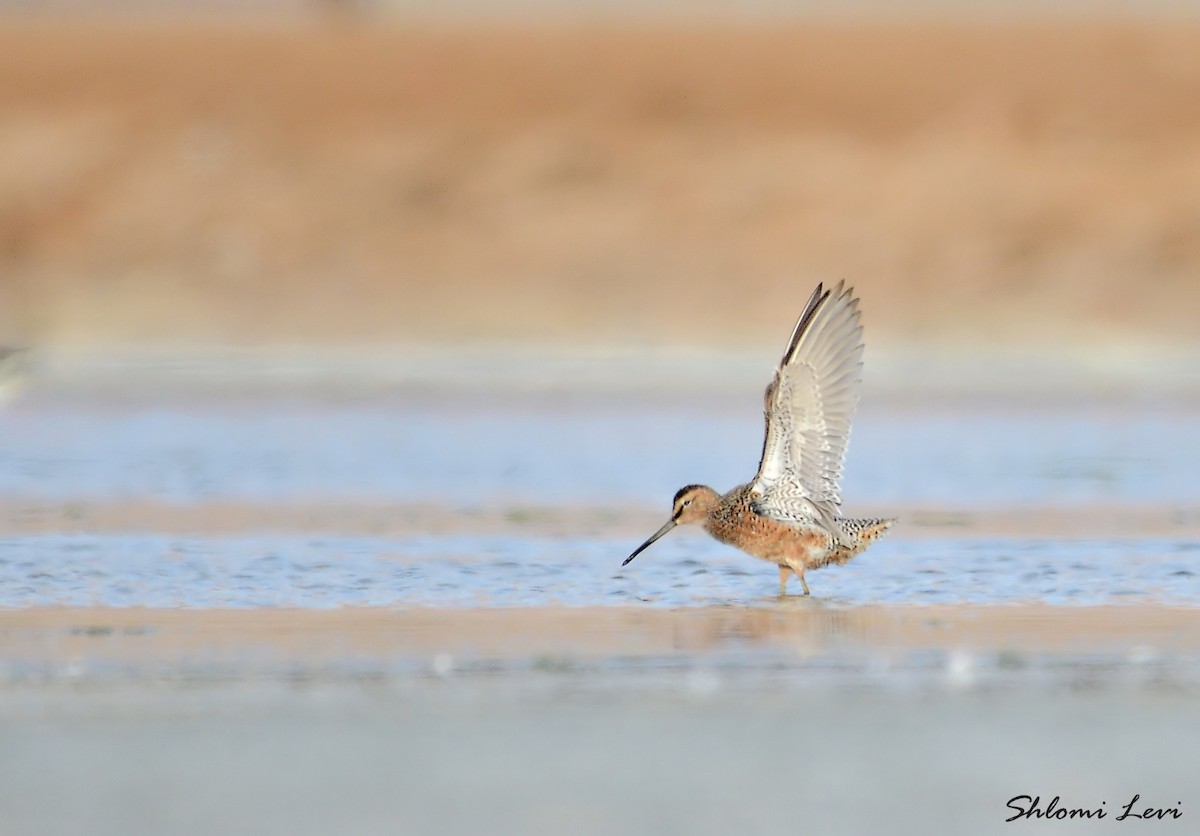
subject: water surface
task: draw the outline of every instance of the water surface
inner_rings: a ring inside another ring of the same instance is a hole
[[[10,521],[0,533],[0,605],[205,607],[480,606],[635,604],[678,606],[761,603],[778,591],[773,568],[691,532],[672,534],[623,570],[619,562],[665,515],[670,495],[681,485],[702,480],[724,489],[752,476],[760,444],[761,417],[743,393],[679,398],[561,394],[524,398],[492,393],[420,393],[350,397],[255,396],[158,398],[144,392],[122,396],[34,394],[0,413],[0,497]],[[809,579],[818,596],[840,603],[1198,603],[1200,452],[1193,442],[1200,417],[1190,406],[1097,400],[1093,404],[877,403],[860,413],[849,452],[843,489],[848,512],[893,513],[895,508],[924,509],[847,566],[813,572]],[[408,508],[406,525],[383,532],[335,516],[320,534],[243,521],[235,531],[206,529],[203,512],[179,530],[135,513],[113,528],[71,525],[72,510],[142,504],[176,507],[347,507]],[[1105,537],[1056,536],[1055,531],[1011,530],[954,529],[957,514],[1048,507],[1065,519],[1104,518]],[[60,531],[29,531],[11,522],[32,508],[63,513]],[[1168,524],[1150,532],[1132,523],[1138,511],[1167,509]],[[497,527],[464,524],[482,513],[506,521]],[[538,523],[563,512],[579,527]]]

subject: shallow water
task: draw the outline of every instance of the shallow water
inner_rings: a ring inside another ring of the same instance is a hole
[[[364,397],[204,397],[164,401],[144,393],[121,396],[31,395],[0,414],[0,494],[11,519],[0,535],[0,607],[44,604],[185,607],[480,606],[646,604],[665,606],[763,603],[778,592],[775,569],[689,531],[666,538],[624,570],[619,561],[654,527],[677,486],[699,480],[726,488],[752,475],[762,431],[754,400],[741,393],[669,399],[564,395],[523,398],[477,394]],[[920,406],[879,403],[859,414],[842,489],[850,513],[918,507],[948,520],[942,527],[902,526],[850,564],[809,574],[816,595],[835,602],[1011,603],[1199,602],[1200,451],[1193,441],[1200,414],[1188,406],[1097,401],[1073,404],[930,403]],[[507,522],[494,527],[423,526],[419,512],[405,527],[383,533],[335,519],[322,534],[246,524],[238,531],[171,530],[149,518],[109,530],[69,525],[72,509],[148,502],[202,508],[215,504],[412,506],[441,509],[447,519],[490,513]],[[1050,507],[1068,517],[1165,508],[1178,526],[1150,532],[1135,528],[1100,538],[1058,537],[1052,532],[954,530],[955,513]],[[25,509],[64,508],[67,533],[30,532],[12,523]],[[540,525],[546,513],[567,510],[580,526]]]
[[[775,568],[700,537],[677,537],[623,570],[618,564],[627,542],[506,536],[308,537],[277,535],[226,537],[103,534],[99,535],[37,535],[0,540],[0,606],[296,607],[373,606],[523,606],[641,604],[670,607],[720,604],[764,605],[777,599]],[[1161,539],[1110,540],[931,539],[897,540],[867,552],[852,563],[809,575],[814,594],[831,603],[851,605],[878,603],[1029,603],[1094,605],[1120,603],[1200,604],[1197,561],[1200,545]]]
[[[260,833],[409,832],[585,833],[732,832],[895,832],[1007,833],[1005,800],[1024,792],[1117,809],[1135,795],[1193,816],[1194,703],[1199,690],[1200,450],[1193,442],[1200,408],[1174,403],[867,402],[855,428],[843,488],[848,513],[901,515],[901,524],[851,563],[809,574],[814,598],[779,599],[775,569],[693,531],[673,532],[624,569],[620,561],[664,520],[674,490],[696,480],[727,488],[752,475],[762,437],[757,390],[710,396],[393,395],[350,398],[33,394],[0,413],[0,775],[0,807],[14,832],[128,833],[155,821],[160,832],[213,833],[235,820]],[[1035,832],[1086,832],[1057,822],[1015,824]]]

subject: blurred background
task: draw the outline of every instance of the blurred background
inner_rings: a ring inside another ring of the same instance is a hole
[[[133,349],[540,345],[650,349],[664,346],[775,349],[815,281],[847,278],[866,297],[872,363],[898,349],[1021,354],[1105,373],[1173,375],[1195,368],[1200,278],[1200,14],[1190,3],[1022,6],[1007,3],[655,4],[312,2],[106,4],[9,0],[0,19],[0,340],[69,355]]]

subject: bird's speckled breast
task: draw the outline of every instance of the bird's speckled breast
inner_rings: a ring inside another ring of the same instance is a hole
[[[705,529],[719,541],[732,545],[753,556],[781,565],[794,561],[806,564],[821,563],[830,550],[833,538],[819,526],[793,526],[759,515],[752,509],[749,496],[750,485],[740,485],[722,496],[718,505],[709,515],[704,524]]]

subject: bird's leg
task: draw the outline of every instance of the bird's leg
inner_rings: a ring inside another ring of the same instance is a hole
[[[789,566],[783,565],[779,565],[780,595],[782,597],[786,595],[786,587],[788,576],[792,570]]]
[[[801,583],[802,587],[804,591],[804,595],[808,596],[811,594],[808,586],[805,579],[804,572],[800,570],[797,575]]]

